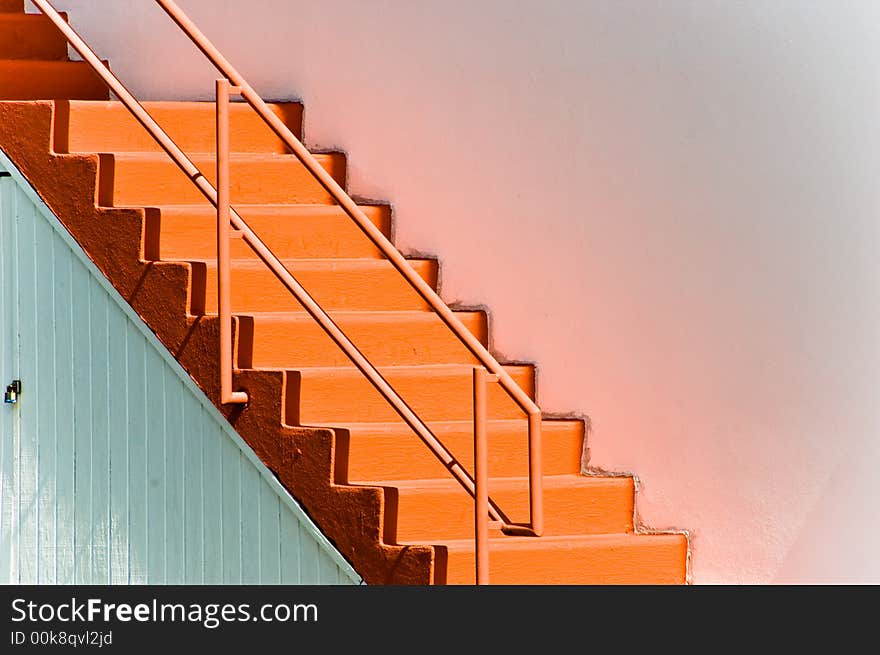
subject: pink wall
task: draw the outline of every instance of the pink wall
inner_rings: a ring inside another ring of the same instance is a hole
[[[879,582],[880,515],[878,389],[880,361],[880,261],[876,253],[880,231],[880,5],[870,0],[846,2],[791,0],[735,2],[615,0],[554,1],[324,0],[320,2],[179,0],[267,98],[302,98],[306,103],[306,135],[310,146],[343,148],[351,154],[351,188],[356,195],[392,200],[396,208],[398,244],[406,251],[436,253],[443,262],[443,295],[447,301],[491,307],[495,350],[511,358],[539,361],[540,402],[548,411],[588,413],[592,420],[592,463],[605,468],[639,473],[641,518],[654,527],[688,527],[693,537],[695,582]],[[139,0],[57,2],[136,92],[145,98],[209,97],[212,75],[152,3]]]

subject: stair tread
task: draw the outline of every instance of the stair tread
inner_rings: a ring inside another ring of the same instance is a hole
[[[331,427],[344,429],[376,431],[381,430],[386,433],[398,431],[402,433],[412,434],[412,429],[403,422],[391,422],[387,423],[375,422],[351,422],[349,423],[334,423]],[[443,429],[454,430],[472,428],[473,424],[472,420],[442,420],[432,422],[431,427],[439,430]],[[492,426],[513,428],[527,426],[527,419],[494,419],[490,418],[487,422]],[[545,425],[549,423],[563,424],[568,423],[573,427],[581,427],[583,422],[579,419],[566,419],[545,418],[541,421]]]
[[[160,100],[158,101],[142,101],[141,103],[145,108],[190,109],[202,109],[209,110],[213,114],[217,105],[211,100],[200,101],[196,100],[180,100],[166,101]],[[123,111],[128,111],[122,102],[113,100],[104,101],[100,100],[71,100],[71,108],[108,107],[119,108]],[[230,112],[243,111],[254,111],[247,103],[233,101],[230,105]],[[282,102],[267,102],[268,107],[276,107],[288,105],[303,105],[297,101],[284,101]],[[35,14],[26,14],[30,16],[39,16]]]
[[[387,260],[376,258],[351,258],[285,259],[279,260],[286,266],[299,269],[330,270],[340,269],[351,270],[384,269],[382,268],[394,269],[393,264]],[[235,268],[257,270],[263,269],[270,273],[272,271],[260,259],[238,259],[230,259],[230,265]],[[406,261],[417,266],[423,266],[427,264],[433,264],[436,260],[426,259],[410,259]],[[193,262],[202,262],[209,268],[217,268],[216,259],[189,259]]]
[[[628,476],[585,476],[576,474],[543,475],[543,485],[545,489],[593,488],[598,487],[631,487],[633,478]],[[403,491],[431,493],[442,492],[457,492],[462,490],[460,483],[450,477],[449,478],[411,479],[367,481],[360,481],[356,483],[361,486],[378,486],[395,487]],[[528,487],[529,480],[525,477],[489,477],[494,491],[523,489]]]
[[[142,153],[163,154],[162,149],[119,101],[82,101],[78,100],[59,106],[57,148],[62,152],[85,153]],[[184,151],[200,158],[216,153],[216,110],[214,102],[187,101],[147,101],[142,104],[147,111]],[[230,107],[231,152],[236,153],[289,153],[289,149],[251,107],[244,103],[233,103]],[[302,104],[293,102],[269,103],[270,111],[297,135],[301,135],[302,117]]]
[[[47,17],[40,13],[5,12],[0,7],[0,25],[12,23],[33,24],[52,23]],[[64,20],[68,21],[68,14],[65,12],[59,12]]]
[[[421,375],[428,373],[453,375],[470,374],[475,366],[471,364],[445,363],[443,364],[423,364],[378,366],[379,371],[386,371],[398,374]],[[314,374],[333,374],[362,377],[362,373],[353,366],[337,367],[297,367],[295,370],[305,375]],[[502,366],[509,372],[516,371],[525,371],[534,367],[530,364],[506,364]]]
[[[347,479],[353,483],[369,480],[395,481],[401,479],[449,479],[448,469],[433,456],[409,426],[399,420],[387,423],[342,423],[328,422],[328,426],[347,431],[350,439]],[[528,457],[527,420],[523,418],[490,418],[487,422],[489,441],[489,472],[498,477],[512,476],[525,477],[528,471]],[[579,420],[543,419],[542,424],[543,440],[543,465],[545,476],[556,475],[581,474],[584,440],[584,422]],[[473,420],[469,418],[460,420],[436,420],[429,423],[432,431],[469,471],[473,460]]]
[[[565,549],[581,546],[590,546],[613,547],[618,545],[629,546],[639,541],[643,542],[647,541],[677,543],[684,539],[685,535],[681,533],[611,533],[560,535],[552,535],[537,537],[500,535],[497,531],[490,531],[489,544],[492,551],[503,551],[529,550],[536,547],[550,549]],[[435,540],[432,545],[442,545],[453,551],[470,552],[474,551],[474,539],[462,539]],[[424,542],[414,542],[401,541],[402,546]]]
[[[236,152],[232,151],[229,155],[230,161],[247,163],[254,162],[283,162],[300,162],[296,155],[281,153],[264,153]],[[160,152],[137,152],[121,151],[117,152],[101,153],[111,155],[116,159],[126,162],[148,162],[165,161],[170,165],[177,166],[167,154]],[[346,154],[337,152],[329,153],[314,153],[313,156],[320,161],[344,158]],[[214,160],[215,152],[208,152],[198,153],[186,153],[192,159],[204,160],[209,159]],[[256,202],[248,204],[259,206]]]
[[[432,322],[436,320],[442,320],[433,310],[378,310],[341,310],[333,312],[333,316],[349,320],[355,320],[367,322],[375,322],[398,321],[402,320],[416,322]],[[315,323],[314,319],[304,311],[297,312],[287,311],[251,311],[246,313],[240,312],[235,312],[236,315],[247,315],[259,320],[284,322],[289,321]],[[467,314],[480,314],[481,310],[455,310],[456,315]]]
[[[90,64],[81,60],[35,60],[0,57],[0,65],[15,67],[42,68],[56,68],[60,69],[69,68],[80,68],[92,70]],[[105,60],[104,65],[108,64]]]
[[[114,152],[109,146],[106,152],[98,152],[112,173],[104,179],[99,191],[99,203],[103,206],[128,207],[152,207],[164,204],[209,204],[207,199],[169,156],[161,151]],[[252,204],[282,204],[315,203],[336,204],[330,193],[295,155],[273,152],[236,152],[229,155],[231,204],[242,202]],[[345,185],[347,158],[343,152],[314,154],[314,161],[340,185]],[[190,159],[212,184],[216,173],[215,154],[190,155]]]
[[[490,582],[494,584],[685,584],[687,575],[687,536],[680,533],[606,533],[533,537],[507,537],[494,530],[489,539],[490,565]],[[448,560],[444,572],[440,571],[440,580],[450,584],[474,584],[474,539],[470,538],[433,541],[435,546],[445,547]]]
[[[262,215],[271,214],[280,212],[294,214],[324,214],[333,215],[346,212],[341,206],[312,203],[278,204],[236,203],[235,208],[251,213]],[[216,215],[216,210],[213,206],[202,204],[165,204],[155,207],[164,212],[204,214],[212,216]],[[386,209],[388,205],[374,204],[357,204],[362,209]]]

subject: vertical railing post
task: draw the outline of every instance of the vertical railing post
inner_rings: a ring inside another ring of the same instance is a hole
[[[488,536],[489,510],[488,475],[487,398],[487,382],[497,380],[497,376],[489,375],[485,368],[481,366],[473,368],[474,439],[475,523],[475,576],[477,585],[489,585],[489,559]]]
[[[542,536],[543,532],[543,475],[542,452],[542,415],[539,409],[528,413],[529,482],[530,506],[530,526],[535,536]]]
[[[233,392],[233,353],[232,332],[230,254],[230,183],[229,160],[229,104],[232,87],[227,79],[217,79],[216,84],[216,173],[217,195],[217,244],[218,308],[220,327],[220,349],[221,403],[246,403],[249,398],[245,392]]]

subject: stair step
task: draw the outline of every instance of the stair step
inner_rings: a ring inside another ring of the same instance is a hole
[[[659,584],[685,584],[687,574],[687,538],[681,534],[627,534],[623,535],[594,535],[571,537],[499,537],[490,539],[489,552],[490,583],[495,584],[537,584],[550,585],[583,584],[599,585],[622,584],[646,585]],[[446,584],[475,584],[473,538],[442,542],[447,550]]]
[[[161,153],[161,149],[121,103],[114,101],[102,102],[72,101],[56,108],[56,152],[112,153],[117,152]],[[216,153],[216,111],[214,102],[143,102],[143,106],[186,153]],[[262,120],[250,106],[244,103],[231,103],[230,108],[230,148],[233,153],[285,154],[287,147]],[[270,103],[271,109],[293,132],[297,137],[301,137],[302,105],[298,103]]]
[[[322,426],[351,422],[391,422],[399,416],[356,368],[300,368],[301,380],[299,409],[301,424]],[[445,365],[441,366],[379,367],[380,371],[408,404],[427,422],[439,421],[472,419],[472,393],[473,379],[471,366]],[[487,408],[490,419],[520,418],[524,413],[498,384],[491,384],[488,389]],[[508,372],[531,397],[534,393],[534,367],[526,365],[504,366]]]
[[[427,305],[388,261],[373,259],[301,260],[282,260],[287,268],[307,291],[329,312],[336,310],[380,311],[401,310],[426,310]],[[288,290],[261,261],[233,260],[231,267],[231,293],[233,313],[246,314],[256,312],[302,312],[302,308]],[[207,270],[205,310],[210,314],[217,314],[217,274],[216,261],[207,261]],[[436,260],[409,260],[413,268],[432,286],[436,285],[437,273]]]
[[[102,206],[133,206],[137,207],[192,204],[208,204],[196,187],[169,157],[160,154],[120,153],[102,157],[99,202]],[[230,158],[230,186],[232,202],[246,204],[331,203],[331,197],[293,155],[239,155]],[[337,153],[316,155],[317,160],[342,186],[345,182],[345,155]],[[194,155],[190,158],[212,184],[215,180],[215,161],[213,155]]]
[[[78,61],[39,61],[2,59],[0,63],[0,100],[52,100],[77,98],[98,100],[109,98],[109,90],[87,63]]]
[[[588,477],[577,475],[544,476],[544,536],[625,533],[633,531],[634,484],[632,477]],[[398,504],[396,525],[398,541],[432,543],[438,539],[473,539],[474,529],[474,499],[448,474],[446,479],[370,482],[370,486],[393,486],[397,488]],[[489,491],[491,496],[512,523],[527,523],[529,519],[529,483],[526,477],[489,479]]]
[[[357,346],[375,365],[460,364],[473,363],[477,361],[457,337],[436,313],[428,311],[409,311],[405,312],[336,312],[333,319]],[[349,365],[350,361],[309,315],[301,312],[280,314],[272,313],[254,314],[253,367],[277,368],[290,367],[333,367]],[[457,312],[457,316],[485,346],[487,340],[487,328],[485,312]]]
[[[24,13],[24,0],[0,0],[0,13]]]
[[[53,60],[66,60],[68,55],[67,41],[50,20],[41,14],[5,13],[0,8],[0,59]],[[62,14],[63,19],[67,20],[67,14]]]
[[[381,253],[341,208],[333,205],[239,205],[235,207],[248,224],[279,258],[377,258]],[[156,212],[151,212],[147,220],[158,220],[159,225],[147,230],[148,234],[158,235],[158,240],[150,258],[172,260],[209,259],[216,257],[216,211],[208,205],[163,206]],[[361,205],[366,216],[390,238],[391,212],[387,205]],[[252,250],[242,240],[232,240],[230,252],[234,259],[256,258]]]
[[[430,479],[447,479],[449,473],[411,429],[401,421],[393,423],[371,423],[342,425],[349,433],[348,480],[357,484],[369,480]],[[514,420],[494,420],[488,422],[488,467],[491,475],[501,477],[524,476],[528,474],[528,428],[526,419]],[[580,472],[584,441],[584,422],[577,420],[552,420],[542,421],[543,468],[545,475],[576,474]],[[430,423],[434,433],[468,471],[473,471],[473,420]]]

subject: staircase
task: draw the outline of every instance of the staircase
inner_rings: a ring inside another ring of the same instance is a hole
[[[215,211],[119,102],[109,102],[107,90],[86,64],[68,60],[65,40],[43,16],[24,14],[22,0],[0,0],[0,146],[104,273],[368,583],[467,584],[474,583],[474,504],[465,492],[243,242],[232,242],[232,305],[235,316],[236,385],[250,394],[247,406],[219,406],[219,386]],[[232,203],[251,226],[469,470],[473,467],[472,370],[476,360],[249,107],[239,102],[231,106]],[[491,582],[498,584],[685,583],[689,545],[684,534],[637,531],[634,522],[634,482],[631,476],[581,475],[585,423],[574,419],[544,419],[545,532],[543,537],[490,536]],[[526,418],[500,388],[489,386],[489,491],[515,522],[529,519]],[[214,103],[154,102],[144,106],[204,172],[214,175]],[[459,311],[458,316],[485,345],[489,334],[488,316],[481,311]],[[272,105],[277,115],[301,138],[302,106],[289,103]],[[345,154],[319,154],[320,163],[343,186],[347,177]],[[536,374],[533,365],[508,365],[507,370],[533,398]],[[362,206],[374,224],[390,237],[391,211],[387,204]],[[437,284],[438,262],[414,258],[410,264],[429,284]]]

